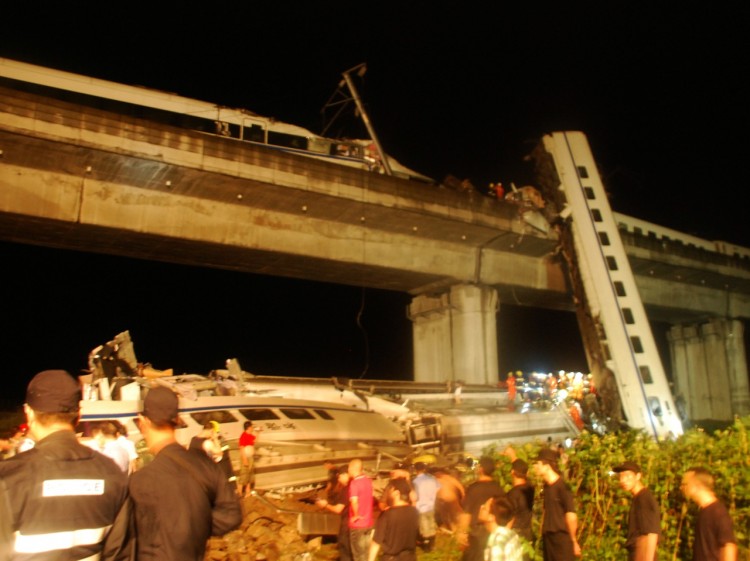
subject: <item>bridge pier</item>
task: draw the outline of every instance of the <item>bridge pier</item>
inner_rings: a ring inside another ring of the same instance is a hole
[[[744,324],[738,320],[717,318],[702,324],[690,324],[674,326],[668,332],[675,384],[675,397],[678,403],[684,402],[688,419],[695,421],[706,420],[732,420],[734,415],[750,415],[750,387],[744,342]]]
[[[439,295],[421,295],[414,298],[408,309],[408,314],[413,324],[414,366],[414,379],[418,382],[450,382],[461,381],[467,384],[496,384],[498,379],[497,324],[498,296],[496,290],[486,286],[458,283]]]

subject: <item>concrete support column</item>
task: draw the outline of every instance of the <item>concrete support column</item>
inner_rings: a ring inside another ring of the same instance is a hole
[[[730,421],[734,415],[746,415],[750,409],[750,391],[743,335],[743,325],[737,320],[714,319],[706,323],[671,327],[668,335],[675,383],[675,400],[679,407],[685,406],[688,418],[693,421],[710,420]]]
[[[750,378],[748,371],[746,352],[744,341],[744,324],[738,320],[725,320],[724,325],[724,339],[727,358],[727,368],[729,377],[731,405],[733,413],[740,416],[750,415]]]
[[[705,370],[709,390],[708,395],[711,402],[710,406],[714,414],[711,418],[719,420],[730,420],[734,417],[731,405],[731,392],[724,333],[721,320],[712,320],[700,326],[703,346],[705,350]]]
[[[491,287],[463,284],[453,286],[447,291],[438,295],[422,295],[414,298],[408,309],[408,314],[413,324],[414,364],[414,377],[416,382],[450,382],[461,381],[468,384],[496,384],[498,380],[498,361],[496,315],[498,308],[497,292]]]
[[[705,350],[702,344],[700,326],[696,325],[673,326],[668,333],[671,350],[675,384],[674,397],[678,408],[684,404],[688,420],[714,419],[710,396],[710,386],[706,368]]]

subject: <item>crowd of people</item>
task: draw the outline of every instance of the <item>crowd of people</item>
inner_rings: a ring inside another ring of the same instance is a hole
[[[3,446],[4,460],[0,462],[0,561],[46,560],[202,561],[209,536],[221,536],[241,525],[242,516],[239,498],[251,491],[255,429],[248,421],[240,438],[241,471],[237,482],[215,424],[211,423],[185,447],[177,442],[178,398],[171,390],[158,386],[147,393],[137,422],[152,460],[141,466],[121,426],[109,421],[97,424],[83,443],[75,432],[81,396],[79,383],[64,370],[39,372],[28,385],[24,410],[27,422]],[[328,481],[317,505],[322,510],[339,516],[338,548],[341,561],[416,561],[417,551],[432,552],[439,529],[454,535],[463,552],[461,561],[519,561],[528,559],[536,540],[540,540],[545,561],[572,561],[583,553],[577,538],[578,522],[575,499],[560,470],[561,453],[549,447],[543,447],[530,466],[543,487],[540,535],[533,535],[535,488],[528,480],[529,465],[509,448],[511,488],[507,492],[497,483],[495,459],[483,456],[476,464],[474,481],[465,488],[456,474],[421,461],[393,468],[385,490],[378,496],[360,458],[352,459],[345,468],[327,463]],[[728,511],[715,494],[713,474],[700,466],[685,471],[681,488],[685,497],[698,505],[692,561],[737,561],[737,542]],[[622,489],[632,496],[625,544],[629,561],[655,561],[659,547],[661,519],[658,504],[643,481],[641,468],[632,461],[613,467]]]
[[[139,417],[139,428],[153,460],[140,467],[133,465],[127,456],[116,459],[104,453],[114,448],[117,432],[108,424],[100,425],[86,445],[81,442],[75,432],[80,413],[80,385],[67,371],[49,370],[37,374],[28,385],[24,410],[33,447],[0,462],[0,561],[28,560],[41,561],[76,560],[203,561],[208,537],[223,535],[239,526],[243,518],[236,488],[218,462],[209,457],[201,444],[188,449],[177,443],[175,431],[178,421],[178,398],[171,390],[161,387],[151,389],[146,396]]]
[[[317,505],[341,516],[338,544],[340,558],[344,561],[375,561],[379,555],[386,561],[414,561],[418,550],[432,552],[438,530],[453,534],[462,551],[462,561],[527,561],[539,539],[544,561],[572,561],[582,555],[582,546],[578,541],[578,519],[575,498],[560,469],[564,458],[556,448],[544,447],[530,464],[536,478],[542,485],[541,507],[542,514],[538,535],[534,535],[532,520],[536,498],[535,487],[529,480],[529,463],[514,456],[515,452],[509,447],[511,488],[507,492],[497,483],[495,459],[483,456],[476,464],[474,481],[465,488],[455,476],[440,468],[432,468],[420,462],[392,470],[387,487],[379,498],[373,496],[372,482],[362,471],[361,461],[355,460],[344,470],[329,463],[330,482]],[[684,472],[681,488],[684,496],[699,506],[693,546],[693,561],[737,561],[737,541],[728,511],[714,493],[714,477],[705,468],[693,467]],[[611,468],[618,478],[620,487],[632,497],[627,528],[623,530],[628,561],[655,561],[661,539],[661,519],[658,503],[643,481],[641,468],[632,461]]]

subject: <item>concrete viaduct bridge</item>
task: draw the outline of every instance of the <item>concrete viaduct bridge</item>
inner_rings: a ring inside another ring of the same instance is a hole
[[[0,239],[25,243],[406,292],[413,296],[408,312],[413,324],[416,381],[494,383],[498,381],[496,315],[504,303],[573,310],[566,272],[556,253],[558,242],[555,232],[539,229],[517,205],[418,182],[386,176],[213,135],[184,130],[6,88],[0,85]],[[622,216],[621,233],[649,319],[672,324],[669,336],[676,392],[685,400],[691,419],[725,419],[750,412],[750,396],[743,321],[750,316],[750,251],[712,244]]]

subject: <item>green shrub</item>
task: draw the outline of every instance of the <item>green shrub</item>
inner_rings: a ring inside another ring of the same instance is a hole
[[[750,445],[749,440],[750,418],[736,420],[731,427],[710,434],[700,429],[692,429],[676,440],[657,442],[644,434],[634,431],[602,436],[584,432],[574,447],[566,451],[568,458],[563,467],[563,476],[577,497],[579,543],[583,551],[582,560],[605,561],[627,558],[624,548],[631,497],[619,488],[617,477],[610,473],[612,468],[626,460],[636,461],[643,470],[643,479],[661,505],[662,521],[662,540],[659,546],[659,561],[677,561],[691,558],[694,520],[698,508],[685,499],[680,491],[681,476],[689,467],[704,466],[716,476],[716,494],[726,505],[732,517],[741,561],[750,561]],[[498,479],[506,488],[510,487],[510,460],[495,449],[485,451],[498,459]],[[517,456],[531,463],[542,444],[525,444],[516,450]],[[538,536],[542,508],[540,492],[535,503],[535,531]],[[541,544],[537,541],[536,553],[541,560]]]

